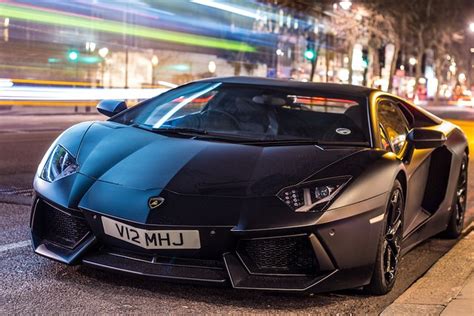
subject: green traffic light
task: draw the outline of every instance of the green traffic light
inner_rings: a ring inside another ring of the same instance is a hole
[[[315,57],[315,52],[311,50],[306,50],[304,54],[305,58],[309,60],[313,60]]]
[[[71,61],[77,61],[77,60],[79,57],[79,52],[74,50],[70,51],[69,51],[68,55],[68,59]]]

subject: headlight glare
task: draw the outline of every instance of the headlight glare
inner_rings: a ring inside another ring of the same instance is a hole
[[[65,148],[58,144],[52,151],[44,166],[39,178],[51,182],[67,176],[76,172],[77,172],[78,166],[75,159]]]
[[[276,196],[295,212],[314,212],[323,211],[331,201],[342,189],[350,180],[351,176],[341,176],[343,177],[332,178],[306,182],[290,187],[282,189]]]

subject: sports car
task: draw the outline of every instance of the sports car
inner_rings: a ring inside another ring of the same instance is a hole
[[[38,254],[69,265],[78,264],[154,279],[225,285],[238,289],[323,292],[349,288],[364,288],[368,293],[383,294],[391,290],[396,280],[401,256],[425,239],[439,233],[454,239],[462,232],[467,190],[468,146],[466,137],[459,128],[398,97],[380,91],[358,86],[245,77],[228,77],[197,81],[170,90],[130,108],[121,100],[104,100],[97,105],[98,111],[110,117],[107,121],[83,122],[68,129],[57,138],[46,153],[36,172],[30,226],[34,251]]]

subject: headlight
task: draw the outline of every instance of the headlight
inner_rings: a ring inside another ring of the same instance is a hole
[[[78,170],[78,166],[75,159],[63,146],[57,145],[52,151],[44,166],[42,171],[39,177],[49,182],[52,182],[59,179],[74,173]]]
[[[280,200],[282,201],[295,212],[318,212],[324,210],[331,201],[342,189],[350,180],[351,176],[343,176],[340,177],[325,179],[302,183],[300,184],[282,189],[277,195]]]

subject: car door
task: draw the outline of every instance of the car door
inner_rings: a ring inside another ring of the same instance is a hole
[[[394,152],[400,161],[404,163],[407,173],[408,184],[407,186],[404,221],[404,236],[408,235],[418,225],[428,218],[430,214],[423,210],[422,205],[424,194],[429,173],[429,151],[417,150],[411,155],[412,159],[405,159],[407,154],[407,136],[412,127],[413,122],[413,118],[408,116],[409,111],[402,109],[403,105],[396,100],[388,97],[383,97],[378,100],[377,105],[377,116],[381,141],[381,145],[385,150]]]

